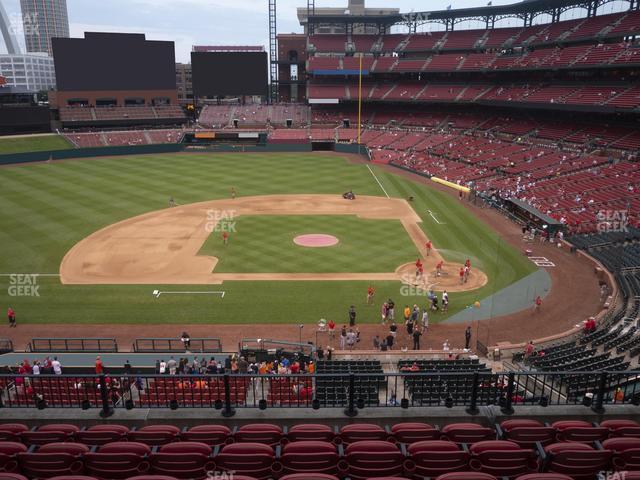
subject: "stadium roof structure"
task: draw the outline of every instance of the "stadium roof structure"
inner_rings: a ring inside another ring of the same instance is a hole
[[[217,46],[193,46],[193,52],[264,52],[265,50],[263,46],[225,46],[219,45]]]
[[[403,13],[388,15],[326,15],[309,13],[308,22],[317,24],[324,23],[367,24],[387,25],[400,24],[412,24],[432,22],[442,23],[451,28],[455,24],[468,19],[477,19],[492,23],[499,19],[511,17],[523,19],[526,26],[537,16],[543,14],[551,15],[553,21],[559,21],[561,13],[574,8],[583,8],[587,10],[587,17],[595,16],[599,7],[615,0],[525,0],[520,2],[504,5],[493,5],[465,8]],[[627,0],[630,5],[630,9],[640,9],[640,0]]]

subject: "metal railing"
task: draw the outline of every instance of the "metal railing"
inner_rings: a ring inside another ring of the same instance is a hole
[[[607,404],[640,404],[640,371],[610,372],[515,372],[493,373],[485,371],[443,371],[437,372],[312,374],[284,375],[223,374],[173,375],[124,375],[120,376],[92,375],[0,375],[0,406],[19,408],[100,408],[104,416],[116,408],[215,408],[230,416],[236,408],[344,408],[346,413],[367,407],[406,408],[410,407],[463,406],[473,413],[481,406],[498,405],[507,414],[519,406],[578,405],[590,406],[596,411],[602,411]]]
[[[175,338],[138,338],[134,340],[133,351],[139,353],[153,353],[157,352],[178,353],[183,353],[187,350],[199,353],[222,353],[222,344],[220,338],[190,338],[187,346],[181,339]]]
[[[27,351],[31,352],[46,353],[54,353],[71,352],[75,353],[88,352],[118,352],[118,346],[115,338],[34,338],[27,344]]]
[[[14,351],[12,350],[14,350],[12,341],[9,339],[0,339],[0,354],[9,353]]]

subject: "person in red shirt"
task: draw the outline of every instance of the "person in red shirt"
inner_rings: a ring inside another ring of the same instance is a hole
[[[465,271],[464,267],[461,267],[459,271],[460,284],[463,284],[464,282]]]
[[[7,311],[7,316],[9,324],[9,327],[16,327],[16,317],[15,312],[10,306]]]
[[[432,242],[429,240],[426,244],[426,251],[428,257],[432,248]]]
[[[540,296],[538,295],[535,300],[535,304],[534,308],[537,313],[540,309],[542,302],[542,300]]]
[[[370,285],[368,288],[367,293],[367,304],[369,305],[373,304],[373,298],[375,294],[375,292],[374,288]]]
[[[225,230],[222,234],[223,244],[227,245],[228,243],[228,236],[229,236],[227,232]]]
[[[103,364],[100,356],[97,356],[96,358],[95,367],[95,371],[96,375],[101,375],[103,372]]]
[[[436,276],[440,276],[443,266],[443,261],[440,261],[436,266]]]
[[[329,337],[332,340],[335,336],[335,329],[336,325],[334,321],[330,319],[328,322],[327,327],[328,327]]]
[[[470,271],[471,267],[471,264],[470,259],[467,259],[465,262],[465,267],[467,267]]]
[[[419,258],[418,258],[415,263],[416,269],[419,269],[422,265],[421,259]]]
[[[300,372],[300,365],[297,361],[293,363],[290,368],[291,374],[299,374]]]

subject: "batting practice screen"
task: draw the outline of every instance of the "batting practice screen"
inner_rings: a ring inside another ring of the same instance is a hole
[[[193,86],[195,95],[212,97],[219,96],[254,95],[266,96],[268,88],[267,52],[191,52]]]
[[[140,90],[176,90],[175,55],[174,42],[166,41],[148,41],[143,34],[92,33],[86,32],[84,38],[53,38],[52,42],[58,91]]]

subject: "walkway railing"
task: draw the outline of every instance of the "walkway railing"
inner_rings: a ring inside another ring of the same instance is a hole
[[[482,406],[498,405],[507,414],[520,406],[577,405],[591,406],[597,412],[612,404],[640,404],[640,371],[608,372],[516,372],[494,373],[483,371],[453,371],[384,374],[380,373],[332,373],[289,375],[220,374],[214,375],[126,375],[109,377],[105,375],[0,375],[0,406],[16,408],[100,408],[103,415],[108,415],[113,409],[156,408],[210,408],[222,410],[224,415],[232,415],[236,408],[343,408],[348,415],[362,408],[446,407],[465,406],[470,413]]]
[[[191,352],[204,353],[222,353],[222,344],[220,338],[190,338],[187,347],[181,339],[175,338],[138,338],[134,340],[133,351],[139,353],[167,352],[168,353],[183,353],[187,350]]]
[[[118,352],[118,346],[115,338],[33,338],[27,346],[27,351],[31,352],[50,353],[74,352],[78,353],[85,352]]]

